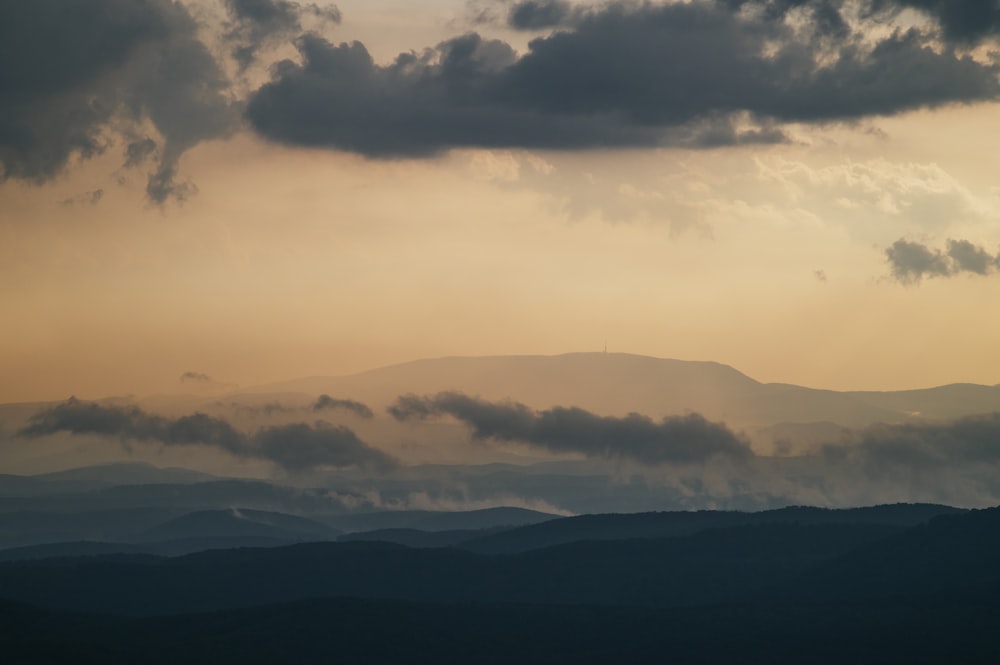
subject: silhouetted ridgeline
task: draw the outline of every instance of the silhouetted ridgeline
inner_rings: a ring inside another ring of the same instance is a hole
[[[349,542],[353,541],[394,543],[408,547],[418,548],[465,547],[466,543],[488,536],[507,531],[513,527],[500,526],[486,529],[464,530],[426,531],[416,529],[401,528],[393,529],[381,529],[345,534],[338,537],[338,542]]]
[[[917,505],[834,511],[798,507],[764,513],[664,513],[572,517],[474,539],[474,545],[520,532],[517,543],[545,527],[560,538],[597,536],[508,554],[487,554],[448,547],[418,549],[377,542],[312,543],[285,547],[220,550],[173,558],[134,554],[96,555],[0,563],[0,653],[11,663],[260,663],[339,659],[349,662],[480,663],[689,663],[995,663],[1000,651],[1000,509],[968,511]]]
[[[503,602],[557,604],[630,605],[669,607],[744,602],[797,597],[813,602],[908,593],[973,591],[1000,582],[1000,542],[993,529],[999,509],[940,516],[914,528],[873,520],[874,510],[857,511],[859,522],[849,521],[854,511],[829,511],[842,519],[811,524],[795,519],[710,528],[671,537],[584,540],[507,555],[483,554],[452,548],[416,549],[385,543],[317,543],[266,549],[215,550],[176,558],[107,559],[102,556],[0,564],[2,596],[54,608],[134,614],[163,614],[226,609],[320,597],[357,597],[442,602]],[[881,591],[872,579],[899,580]],[[826,515],[796,508],[785,515]],[[606,520],[629,522],[637,516],[604,516]]]
[[[814,525],[847,523],[892,526],[914,526],[939,515],[962,513],[960,509],[930,504],[895,504],[853,509],[828,509],[808,507],[791,507],[759,512],[711,511],[584,515],[548,521],[470,540],[462,545],[465,549],[485,553],[512,553],[583,540],[614,540],[628,538],[646,538],[687,536],[712,528],[723,528],[743,525],[782,524]]]

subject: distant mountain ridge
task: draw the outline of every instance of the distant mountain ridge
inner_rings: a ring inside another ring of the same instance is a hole
[[[761,383],[731,367],[717,362],[666,359],[621,353],[574,353],[550,356],[511,356],[449,357],[418,360],[339,377],[310,377],[244,389],[241,394],[291,393],[328,394],[365,401],[382,408],[402,394],[429,394],[453,389],[490,400],[515,400],[536,408],[574,406],[613,416],[637,411],[655,418],[692,411],[739,426],[764,426],[786,423],[830,422],[855,428],[877,422],[899,422],[914,418],[945,419],[1000,410],[1000,386],[954,384],[918,390],[890,391],[832,391],[778,383]]]
[[[500,526],[518,526],[552,519],[557,515],[516,507],[498,507],[469,510],[385,510],[371,503],[359,502],[356,494],[323,488],[287,486],[261,480],[222,478],[194,482],[195,478],[210,476],[174,469],[161,470],[141,463],[88,467],[35,476],[0,476],[0,549],[93,542],[146,545],[187,541],[180,547],[145,547],[142,552],[191,551],[195,540],[240,538],[244,544],[263,545],[264,541],[282,544],[312,540],[332,540],[342,532],[392,528],[430,530],[475,530]],[[150,480],[188,479],[193,482],[153,482],[133,485],[134,473]],[[104,486],[114,478],[130,484]],[[210,543],[212,547],[227,546],[223,541]],[[74,484],[86,481],[80,490]]]
[[[462,549],[485,554],[511,554],[583,541],[605,541],[644,538],[684,537],[712,529],[779,524],[820,525],[847,523],[861,525],[879,525],[899,527],[912,527],[942,515],[956,515],[966,511],[948,506],[928,504],[893,504],[861,508],[833,509],[797,506],[757,512],[717,511],[676,511],[626,514],[593,514],[562,518],[481,536],[462,543]]]
[[[449,604],[349,599],[315,599],[222,612],[154,617],[140,619],[39,609],[26,604],[0,600],[0,636],[6,662],[36,665],[74,663],[113,663],[237,665],[284,662],[325,662],[334,652],[340,660],[355,663],[475,663],[483,665],[554,665],[564,663],[622,663],[659,665],[664,662],[715,664],[780,665],[866,663],[885,665],[996,664],[997,644],[994,628],[1000,620],[1000,603],[960,598],[935,599],[934,603],[899,598],[880,601],[827,603],[737,604],[674,608],[613,607],[473,603]]]
[[[33,475],[22,475],[0,474],[0,497],[22,497],[48,495],[54,493],[81,492],[124,485],[159,484],[190,484],[218,480],[216,476],[189,469],[179,468],[164,468],[141,462],[120,462],[75,468]]]
[[[642,414],[654,418],[695,412],[752,434],[762,432],[774,440],[786,438],[789,432],[806,439],[822,439],[838,427],[857,428],[877,423],[899,423],[919,420],[950,420],[970,415],[1000,411],[1000,386],[957,383],[921,389],[890,391],[837,391],[780,383],[762,383],[732,367],[718,362],[669,359],[623,353],[569,353],[560,355],[458,356],[416,360],[343,376],[313,376],[248,387],[224,396],[155,395],[137,401],[148,410],[187,413],[202,411],[224,415],[224,409],[255,411],[263,400],[269,406],[306,412],[321,394],[363,402],[383,418],[389,417],[384,410],[399,397],[406,394],[429,395],[444,391],[458,391],[490,401],[515,400],[536,409],[570,405],[604,415]],[[26,422],[29,416],[46,405],[0,404],[0,425]]]

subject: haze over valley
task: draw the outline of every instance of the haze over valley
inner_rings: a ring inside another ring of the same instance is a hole
[[[900,392],[837,392],[780,384],[762,384],[726,365],[608,353],[545,356],[447,358],[418,361],[342,377],[313,377],[227,393],[8,405],[2,408],[4,433],[3,468],[37,474],[93,464],[140,462],[225,477],[250,478],[293,488],[323,488],[336,509],[475,509],[510,505],[558,514],[718,508],[751,510],[792,505],[846,507],[899,502],[928,502],[980,508],[1000,502],[994,473],[998,460],[992,443],[1000,429],[1000,387],[967,384]],[[93,499],[103,508],[115,508],[113,499]]]

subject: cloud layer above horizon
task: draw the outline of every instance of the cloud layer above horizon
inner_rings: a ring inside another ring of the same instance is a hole
[[[1000,486],[993,480],[1000,463],[1000,413],[981,414],[948,421],[881,424],[841,432],[840,438],[802,449],[794,455],[766,455],[753,451],[748,440],[722,423],[711,422],[694,412],[657,421],[636,413],[623,417],[601,416],[575,406],[536,410],[514,401],[492,402],[453,391],[430,396],[402,395],[387,409],[393,419],[407,426],[408,441],[439,437],[440,430],[421,431],[421,422],[450,416],[468,428],[472,442],[481,445],[525,445],[554,459],[581,456],[607,464],[619,484],[640,484],[655,495],[658,487],[688,493],[696,506],[731,505],[726,501],[793,502],[838,506],[884,501],[934,501],[962,505],[982,505],[1000,500]],[[62,432],[168,446],[197,446],[219,450],[239,458],[270,462],[287,473],[307,477],[322,470],[356,468],[374,475],[375,487],[391,496],[392,483],[380,488],[378,478],[399,468],[410,490],[440,488],[439,466],[406,468],[404,462],[364,442],[349,428],[322,422],[311,424],[300,422],[264,426],[247,435],[227,419],[200,413],[171,418],[150,413],[133,405],[106,405],[72,399],[37,411],[17,436],[35,440]],[[543,493],[528,499],[552,500],[557,494]]]
[[[663,358],[718,360],[762,380],[837,389],[916,388],[959,381],[995,384],[1000,316],[984,304],[1000,299],[1000,190],[993,175],[999,170],[1000,34],[995,3],[924,0],[438,0],[416,3],[375,0],[40,0],[0,5],[0,295],[5,321],[0,402],[184,393],[205,396],[307,375],[342,375],[415,359],[455,355],[554,354],[603,348]],[[299,419],[342,417],[360,432],[370,419],[332,385],[330,403],[295,406]]]
[[[337,149],[374,157],[423,157],[460,147],[568,149],[679,146],[695,148],[785,141],[788,123],[830,123],[1000,98],[997,63],[971,57],[970,50],[997,36],[996,10],[979,3],[883,0],[849,3],[839,0],[702,0],[688,3],[610,3],[594,6],[525,1],[511,6],[507,21],[515,29],[559,28],[532,40],[523,54],[504,41],[469,32],[418,51],[401,53],[392,63],[378,64],[361,41],[337,44],[324,35],[343,20],[336,6],[272,0],[228,0],[221,15],[198,3],[40,0],[0,7],[0,177],[35,182],[49,181],[73,163],[115,148],[122,151],[123,169],[146,168],[148,198],[155,203],[188,197],[195,187],[178,173],[179,157],[196,144],[248,127],[266,139],[291,145]],[[253,66],[270,71],[271,80],[255,86],[243,73]],[[271,60],[287,43],[295,46],[298,58]],[[916,11],[923,21],[906,23],[904,10]]]
[[[325,468],[360,467],[382,472],[398,464],[393,457],[365,443],[349,428],[320,421],[314,424],[298,423],[264,427],[252,434],[247,434],[237,429],[227,420],[201,413],[172,418],[151,414],[135,406],[104,405],[72,398],[67,401],[42,410],[31,416],[30,424],[18,431],[19,437],[36,438],[63,432],[79,435],[94,435],[119,438],[123,441],[151,442],[168,446],[188,446],[199,445],[217,448],[239,458],[269,461],[288,472],[297,473]]]
[[[967,240],[948,239],[946,251],[931,248],[922,243],[900,239],[885,251],[894,278],[903,283],[909,284],[918,283],[922,278],[950,277],[962,274],[989,275],[1000,269],[1000,251],[995,255]]]
[[[716,456],[745,460],[753,455],[747,440],[734,433],[723,424],[710,422],[698,413],[668,417],[658,423],[644,415],[633,413],[621,418],[600,416],[576,407],[558,407],[537,412],[518,402],[493,403],[456,392],[444,392],[433,396],[406,395],[399,398],[389,408],[390,414],[399,421],[422,420],[435,416],[449,415],[468,425],[475,439],[526,443],[554,453],[582,453],[589,457],[632,460],[645,464],[685,464],[702,463]]]

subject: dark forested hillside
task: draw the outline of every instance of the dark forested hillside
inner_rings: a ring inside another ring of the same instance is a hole
[[[646,538],[688,536],[707,529],[759,524],[875,524],[887,526],[914,526],[939,515],[956,514],[963,511],[951,507],[928,504],[896,504],[863,508],[835,510],[809,507],[793,507],[757,512],[717,511],[685,511],[621,514],[584,515],[553,520],[468,540],[461,546],[472,551],[487,553],[512,553],[583,540],[614,540],[628,538]]]
[[[451,548],[415,549],[387,543],[369,542],[316,543],[285,547],[209,551],[177,558],[145,558],[138,562],[100,557],[13,562],[0,565],[0,585],[4,597],[55,608],[151,615],[225,609],[319,597],[359,597],[441,602],[502,602],[679,607],[785,598],[791,590],[811,601],[869,595],[876,589],[864,575],[883,577],[886,593],[959,591],[1000,580],[1000,568],[994,562],[1000,553],[1000,542],[991,534],[980,535],[975,555],[951,556],[951,566],[932,575],[927,569],[939,549],[969,544],[956,535],[991,528],[993,511],[977,511],[971,514],[939,517],[928,525],[908,528],[895,524],[834,522],[817,524],[770,521],[707,529],[673,537],[584,540],[512,554],[483,554]],[[637,516],[608,516],[627,524]]]
[[[435,664],[541,664],[668,663],[800,665],[886,664],[996,663],[1000,648],[994,629],[1000,620],[1000,603],[943,598],[926,603],[897,599],[868,603],[731,605],[677,609],[614,607],[483,604],[436,604],[342,599],[316,600],[215,613],[138,619],[59,612],[0,601],[0,650],[10,665],[145,663],[164,664],[251,665],[261,663],[344,662],[375,665],[390,663]]]
[[[527,528],[549,527],[570,541],[511,553],[490,554],[453,547],[410,547],[384,542],[324,542],[281,547],[224,549],[171,558],[130,552],[49,558],[0,563],[0,650],[8,663],[209,662],[214,663],[302,662],[333,657],[362,663],[603,663],[607,662],[758,663],[993,663],[1000,654],[995,628],[1000,616],[1000,509],[956,511],[934,506],[883,506],[846,512],[795,508],[756,514],[710,513],[593,516],[560,520]],[[473,542],[517,532],[511,529]],[[285,524],[309,525],[277,516]]]

